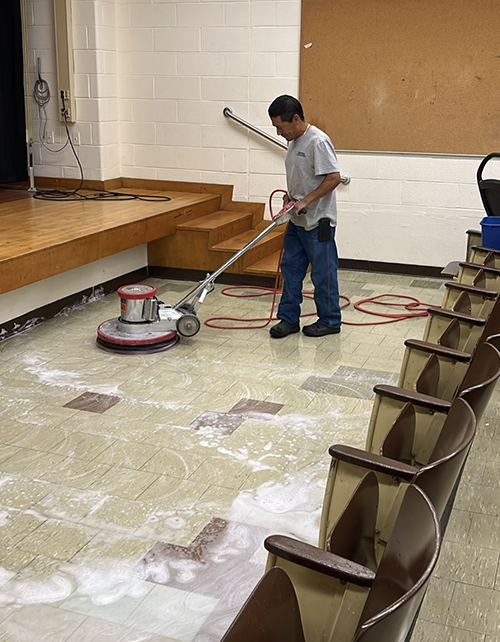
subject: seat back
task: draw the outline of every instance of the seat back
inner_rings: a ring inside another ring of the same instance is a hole
[[[293,585],[286,572],[278,567],[274,567],[269,570],[259,582],[250,595],[220,642],[276,642],[280,640],[288,642],[305,642],[297,598]]]
[[[461,262],[459,266],[459,271],[457,277],[457,281],[464,284],[477,285],[476,280],[481,273],[482,286],[477,286],[494,291],[500,292],[500,270],[496,268],[492,268],[484,265],[485,264],[475,264],[467,262]]]
[[[460,283],[456,281],[445,282],[445,291],[441,305],[441,309],[453,311],[462,293],[467,292],[470,303],[470,310],[469,315],[477,319],[487,319],[490,313],[498,294],[497,290],[489,290],[486,286],[486,282],[483,273],[480,269],[473,280],[473,284]],[[483,283],[482,287],[479,283]]]
[[[413,461],[414,442],[416,422],[416,418],[415,407],[410,403],[406,403],[385,437],[380,450],[380,454],[391,459],[411,465]]]
[[[453,311],[463,314],[472,315],[472,306],[471,299],[468,293],[464,291],[460,293],[453,305],[452,308]]]
[[[450,362],[451,372],[445,373],[445,362],[441,363],[436,354],[431,354],[416,379],[414,387],[416,391],[428,395],[451,400],[457,395],[467,394],[467,398],[478,418],[478,412],[482,413],[494,387],[494,382],[492,382],[491,389],[485,386],[488,378],[493,376],[497,369],[497,358],[491,348],[480,349],[486,341],[493,345],[494,341],[489,341],[490,337],[497,336],[496,342],[500,350],[500,296],[495,303],[474,348],[471,352],[473,357],[466,371]],[[410,358],[405,355],[407,361],[403,364],[400,376],[400,384],[411,376],[411,372],[405,371],[403,377],[403,367],[411,363]],[[447,338],[452,341],[455,335]]]
[[[428,358],[424,366],[415,382],[415,389],[417,392],[431,396],[438,396],[438,390],[440,370],[439,360],[435,354],[431,354]]]
[[[422,490],[413,484],[408,487],[392,532],[361,615],[360,622],[354,638],[354,642],[402,642],[408,634],[439,555],[441,538],[437,515],[430,501]]]
[[[481,244],[482,238],[482,231],[477,229],[470,229],[466,231],[467,239],[466,261],[469,261],[471,253],[473,246]]]
[[[471,248],[470,262],[487,268],[496,268],[500,267],[500,251],[491,247],[486,247],[481,244],[478,244]]]
[[[475,285],[474,286],[482,289],[486,289],[487,285],[486,275],[484,271],[480,269],[477,273],[475,277],[473,279],[472,285]]]
[[[478,325],[479,331],[474,329],[474,324],[469,325],[467,330],[462,329],[462,336],[459,337],[456,347],[452,345],[446,346],[465,351],[471,353],[483,342],[491,335],[500,333],[500,297],[497,296],[493,301],[489,300],[486,310],[484,307],[481,313],[484,320],[482,326],[482,330]],[[453,305],[453,311],[463,314],[470,315],[472,308],[471,296],[466,292],[462,292]],[[442,342],[443,332],[438,343],[444,345],[448,345]],[[452,340],[454,340],[454,335],[451,334]],[[448,331],[449,326],[447,324],[446,331]],[[472,335],[470,339],[468,339],[468,335]]]
[[[476,430],[476,419],[472,410],[468,403],[458,397],[453,403],[429,459],[429,463],[421,468],[414,479],[414,483],[423,489],[435,508],[439,520],[441,518],[452,494],[472,444]]]
[[[496,342],[500,343],[500,336],[489,337],[492,341],[487,341],[479,345],[474,354],[473,358],[460,387],[457,396],[467,401],[473,410],[477,421],[481,418],[492,394],[497,381],[500,375],[500,353],[493,343]]]
[[[488,317],[479,341],[478,345],[483,342],[487,340],[489,336],[495,335],[500,333],[500,297],[498,297],[494,304]]]
[[[473,262],[478,263],[479,261],[474,259],[477,254],[478,259],[482,259],[481,263],[486,267],[498,268],[498,257],[497,253],[487,248],[476,248],[473,254]]]
[[[438,340],[438,344],[455,350],[459,349],[461,334],[461,328],[460,324],[456,318],[452,319],[446,328],[443,332]]]
[[[372,472],[368,472],[357,486],[350,500],[340,515],[337,521],[332,528],[327,541],[327,550],[346,559],[351,560],[376,572],[377,566],[375,547],[375,536],[379,498],[379,487],[376,475]]]

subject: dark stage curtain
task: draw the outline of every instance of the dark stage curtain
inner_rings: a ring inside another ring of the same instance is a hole
[[[25,113],[23,73],[23,54],[21,8],[20,0],[1,0],[0,5],[0,183],[23,181],[27,179],[26,128]]]

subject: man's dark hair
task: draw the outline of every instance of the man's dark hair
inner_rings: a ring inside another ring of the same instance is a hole
[[[303,122],[305,120],[302,105],[295,97],[288,95],[281,95],[272,102],[268,109],[269,118],[279,117],[283,122],[291,122],[296,113]]]

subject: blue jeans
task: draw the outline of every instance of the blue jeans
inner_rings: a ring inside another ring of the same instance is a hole
[[[318,226],[309,232],[289,221],[284,237],[284,250],[281,265],[281,269],[284,282],[283,291],[277,314],[278,318],[292,324],[298,323],[300,315],[300,308],[303,298],[302,294],[303,282],[310,262],[312,268],[311,276],[314,287],[314,297],[319,323],[328,327],[339,327],[341,323],[341,314],[339,297],[337,271],[338,267],[338,257],[335,239],[335,227],[330,228],[330,240],[326,242],[319,242],[318,237]]]

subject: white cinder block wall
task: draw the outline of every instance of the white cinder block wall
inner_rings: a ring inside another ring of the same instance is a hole
[[[223,116],[223,107],[230,106],[237,115],[274,135],[267,116],[267,105],[280,93],[298,93],[300,17],[300,0],[73,0],[75,61],[78,122],[71,129],[80,132],[79,152],[86,178],[105,179],[123,176],[234,184],[234,199],[267,202],[270,192],[285,185],[283,166],[284,151]],[[351,184],[338,187],[339,211],[338,239],[340,255],[345,258],[434,266],[440,266],[465,255],[465,230],[478,227],[483,214],[475,176],[480,157],[339,152],[342,173],[352,176]],[[52,0],[28,0],[30,63],[33,79],[36,57],[41,57],[43,74],[55,89]],[[35,143],[36,175],[72,177],[79,175],[70,150],[54,156]],[[48,109],[50,129],[63,134],[57,119],[57,106],[53,100]],[[35,118],[35,140],[39,123]]]

